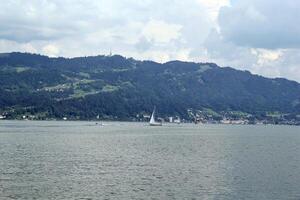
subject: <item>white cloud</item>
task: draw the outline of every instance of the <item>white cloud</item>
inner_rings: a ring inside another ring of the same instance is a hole
[[[223,66],[230,66],[240,69],[246,69],[256,73],[271,77],[280,76],[300,81],[300,72],[299,68],[300,58],[300,26],[297,26],[299,17],[300,1],[290,0],[283,1],[279,0],[162,0],[146,0],[142,1],[130,0],[26,0],[8,0],[1,1],[0,22],[0,52],[19,51],[46,54],[52,56],[64,56],[68,57],[107,54],[111,51],[115,54],[119,54],[129,57],[165,62],[172,59],[208,62],[214,62]]]
[[[35,53],[39,53],[38,49],[31,43],[24,43],[20,44],[14,41],[6,40],[0,40],[0,52],[11,52],[15,51],[24,52]]]
[[[173,24],[169,24],[163,21],[159,20],[150,20],[144,27],[142,31],[143,36],[148,40],[151,41],[161,43],[167,43],[171,41],[172,40],[179,38],[180,34],[181,34],[180,31],[182,28],[182,26],[181,25]]]
[[[282,56],[283,52],[283,50],[277,50],[259,49],[251,49],[251,53],[257,56],[258,59],[257,62],[258,65],[263,66],[268,63],[273,62],[277,60]]]
[[[178,51],[175,49],[172,51],[167,50],[149,49],[149,50],[137,53],[135,52],[129,52],[130,57],[134,57],[138,56],[143,60],[154,60],[160,63],[164,63],[169,61],[172,60],[177,60],[186,61],[190,60],[190,50],[188,49],[183,49]]]
[[[56,57],[59,56],[60,51],[58,47],[52,44],[49,44],[45,46],[42,48],[43,53],[52,57]]]
[[[220,8],[224,6],[228,6],[230,5],[230,1],[228,0],[197,0],[197,2],[207,8],[207,13],[208,11],[209,17],[210,17],[215,21],[217,19],[219,12]]]

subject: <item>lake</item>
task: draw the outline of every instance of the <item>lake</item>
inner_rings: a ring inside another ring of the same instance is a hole
[[[151,127],[141,123],[103,122],[103,126],[97,125],[93,122],[85,122],[25,121],[0,121],[0,199],[171,199],[251,199],[256,200],[273,199],[300,199],[300,127],[263,125],[259,126],[174,124],[167,124],[161,127]]]

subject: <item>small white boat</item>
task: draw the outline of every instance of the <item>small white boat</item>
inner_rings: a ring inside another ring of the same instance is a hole
[[[156,109],[154,106],[154,110],[153,110],[149,124],[151,126],[162,126],[162,123],[160,122],[156,122],[155,119],[155,113]]]

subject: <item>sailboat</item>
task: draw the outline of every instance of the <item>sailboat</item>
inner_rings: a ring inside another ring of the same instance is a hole
[[[154,106],[154,110],[153,110],[149,124],[151,126],[162,126],[162,123],[160,122],[156,122],[155,119],[155,112],[156,108]]]

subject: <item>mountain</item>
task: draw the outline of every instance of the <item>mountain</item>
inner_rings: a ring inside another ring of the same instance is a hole
[[[286,115],[300,116],[300,83],[280,78],[271,79],[252,74],[247,71],[242,71],[227,67],[220,67],[213,63],[200,63],[173,61],[162,64],[150,61],[140,61],[116,55],[112,56],[96,56],[72,58],[50,58],[46,56],[24,53],[1,53],[0,58],[0,114],[4,113],[9,118],[18,118],[24,115],[34,115],[41,119],[66,117],[74,119],[94,119],[98,114],[101,119],[110,119],[123,120],[134,119],[146,113],[150,113],[155,105],[161,117],[176,116],[187,119],[191,118],[191,113],[209,112],[214,116],[229,113],[243,113],[249,116],[254,116],[258,117],[270,113],[278,113]]]

